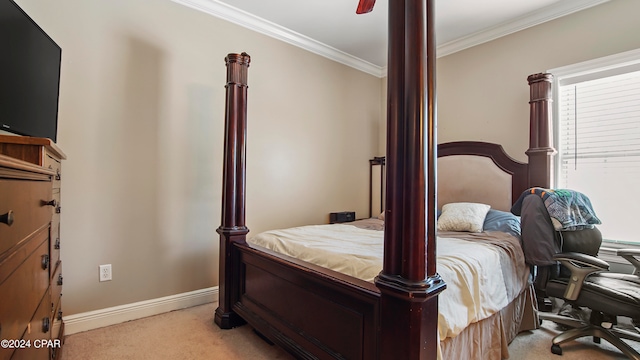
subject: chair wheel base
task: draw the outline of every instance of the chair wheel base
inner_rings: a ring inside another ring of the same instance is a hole
[[[561,349],[560,345],[554,344],[551,347],[551,352],[554,354],[558,355],[562,355],[562,347]]]

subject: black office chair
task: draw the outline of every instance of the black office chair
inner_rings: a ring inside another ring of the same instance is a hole
[[[538,309],[542,311],[552,311],[552,301],[546,293],[546,285],[549,279],[560,277],[561,265],[552,258],[555,254],[563,252],[574,252],[597,256],[602,242],[602,234],[596,227],[574,231],[555,231],[550,217],[543,200],[538,196],[526,196],[523,200],[518,213],[521,217],[522,239],[522,244],[525,256],[525,261],[531,266],[538,305]]]
[[[602,260],[586,254],[574,252],[556,254],[553,258],[571,272],[567,274],[561,274],[556,278],[552,278],[546,283],[545,291],[548,296],[563,299],[574,307],[587,308],[591,311],[588,319],[573,318],[557,314],[545,313],[539,313],[540,320],[549,320],[571,328],[553,338],[551,350],[554,354],[562,355],[561,344],[584,336],[593,336],[595,342],[599,343],[601,338],[606,340],[625,354],[629,359],[640,360],[640,354],[621,338],[640,342],[640,334],[638,330],[640,323],[640,284],[636,282],[639,269],[637,257],[640,251],[634,250],[621,250],[620,253],[632,263],[636,269],[633,274],[619,274],[608,272],[609,264]],[[630,318],[636,329],[623,329],[616,326],[620,316]],[[630,275],[627,280],[622,275]]]

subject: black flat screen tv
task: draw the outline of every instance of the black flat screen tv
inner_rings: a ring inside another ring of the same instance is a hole
[[[57,137],[58,107],[61,59],[61,49],[13,0],[0,0],[0,129],[20,135],[49,138],[55,142]]]

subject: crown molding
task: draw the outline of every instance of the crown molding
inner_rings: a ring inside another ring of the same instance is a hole
[[[380,78],[387,76],[387,66],[378,66],[279,25],[234,7],[228,5],[218,0],[171,0],[174,2],[214,16],[290,44]],[[610,1],[611,0],[596,0],[576,1],[564,0],[558,2],[554,5],[518,18],[514,20],[497,25],[490,28],[438,46],[436,51],[437,57],[442,57],[531,27]]]
[[[372,75],[379,77],[386,77],[386,69],[368,62],[335,48],[269,21],[234,7],[228,5],[217,0],[171,0],[177,3],[203,12],[274,38],[351,67]]]
[[[522,30],[584,10],[611,1],[606,0],[570,1],[559,1],[554,5],[548,7],[525,15],[510,21],[496,25],[487,29],[446,43],[437,47],[437,57],[441,57],[455,53],[466,49]]]

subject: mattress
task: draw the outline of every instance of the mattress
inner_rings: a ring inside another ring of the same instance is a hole
[[[469,325],[492,316],[510,303],[527,287],[529,279],[529,268],[525,264],[520,240],[512,235],[500,232],[465,233],[457,232],[439,232],[437,239],[437,263],[436,270],[448,286],[439,296],[439,316],[438,331],[440,339],[455,337]],[[383,224],[381,220],[369,219],[365,222],[355,222],[346,224],[312,225],[263,232],[248,239],[249,245],[262,247],[370,282],[381,272],[383,263]]]

